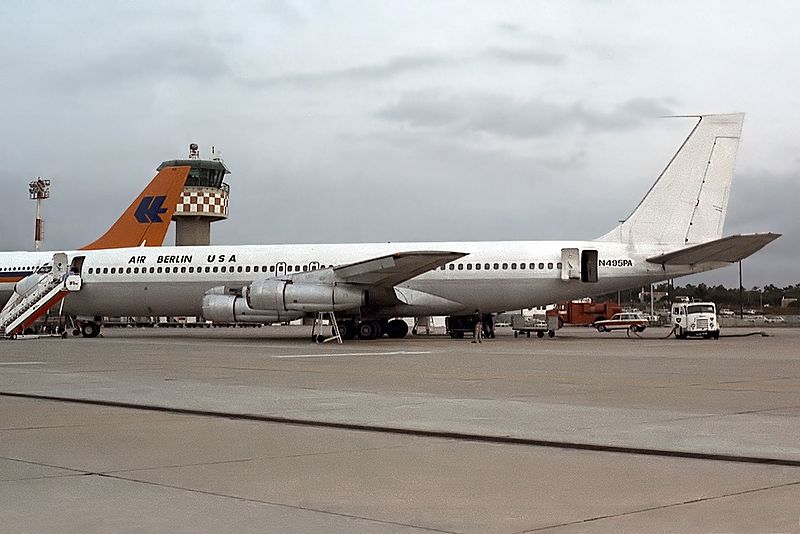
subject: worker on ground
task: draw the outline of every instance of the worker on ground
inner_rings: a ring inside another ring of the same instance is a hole
[[[476,309],[473,315],[474,319],[474,337],[471,343],[482,343],[483,325],[481,312],[477,309]]]

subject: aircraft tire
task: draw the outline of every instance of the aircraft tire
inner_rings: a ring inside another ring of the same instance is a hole
[[[92,321],[86,321],[81,324],[81,333],[83,337],[88,338],[94,338],[98,336],[100,332],[100,326],[96,323]]]
[[[380,334],[380,324],[376,321],[369,321],[362,321],[358,326],[358,337],[363,340],[373,340],[378,338]]]
[[[357,330],[355,321],[349,320],[345,320],[338,323],[340,334],[343,340],[353,340],[357,334]]]

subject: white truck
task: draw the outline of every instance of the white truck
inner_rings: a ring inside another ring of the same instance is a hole
[[[707,338],[711,338],[718,339],[720,335],[720,327],[716,312],[716,305],[712,302],[687,302],[685,303],[675,303],[672,307],[672,322],[676,338],[681,339],[685,339],[690,336],[701,336]]]

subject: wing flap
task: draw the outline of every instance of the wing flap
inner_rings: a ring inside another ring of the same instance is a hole
[[[405,281],[458,259],[467,255],[466,253],[446,251],[406,251],[325,269],[289,275],[288,278],[298,282],[302,281],[322,283],[341,283],[358,284],[373,287],[383,287],[390,288]]]
[[[733,235],[701,244],[692,246],[656,256],[647,258],[648,262],[664,265],[691,265],[708,262],[724,262],[733,263],[741,260],[751,255],[782,235],[781,234],[769,233],[757,233],[755,234]]]

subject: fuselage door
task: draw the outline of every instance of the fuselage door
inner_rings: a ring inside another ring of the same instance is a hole
[[[286,275],[287,269],[287,263],[285,262],[278,262],[275,267],[275,276],[278,277],[282,277]]]
[[[561,277],[562,281],[577,280],[581,279],[581,266],[579,258],[579,250],[576,248],[561,248],[562,262]]]
[[[598,250],[583,250],[581,254],[581,282],[593,283],[598,281]]]

